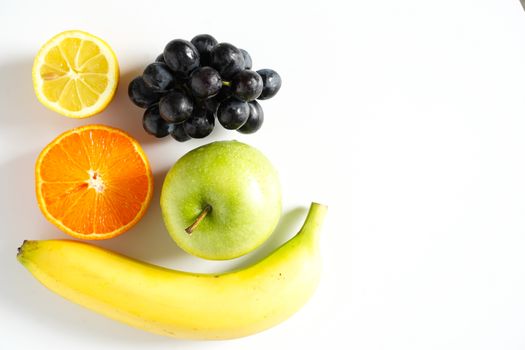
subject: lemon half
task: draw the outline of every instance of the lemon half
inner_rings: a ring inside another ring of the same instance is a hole
[[[44,106],[65,116],[73,118],[85,118],[101,112],[111,101],[117,89],[119,77],[119,70],[117,58],[109,45],[99,38],[86,32],[75,30],[69,30],[61,33],[50,39],[39,51],[34,61],[32,75],[34,89],[38,99]]]

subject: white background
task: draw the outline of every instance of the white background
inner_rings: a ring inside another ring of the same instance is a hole
[[[2,1],[0,10],[0,348],[5,349],[178,349],[247,349],[336,347],[342,349],[525,349],[525,14],[518,0],[404,0],[288,2],[284,1],[215,1],[117,2],[92,0],[88,1]],[[140,141],[150,159],[155,176],[156,193],[146,217],[133,229],[119,238],[98,244],[135,257],[173,268],[197,271],[222,271],[259,259],[298,230],[310,201],[326,202],[330,208],[322,239],[324,270],[322,282],[313,299],[287,322],[260,334],[237,340],[218,342],[194,342],[165,338],[128,327],[70,303],[44,289],[15,259],[16,249],[24,239],[66,238],[38,210],[34,194],[34,162],[40,150],[63,130],[91,123],[102,123],[123,128]],[[158,202],[160,185],[167,170],[184,152],[210,141],[236,138],[258,147],[273,161],[281,175],[284,203],[283,221],[265,246],[250,256],[226,263],[210,262],[188,256],[171,241],[162,223]],[[273,68],[282,75],[284,83],[278,96],[262,103],[267,119],[257,135],[243,135],[217,128],[209,139],[185,143],[151,138],[141,130],[141,111],[127,100],[127,83],[161,52],[165,43],[174,38],[189,38],[204,32],[249,50],[256,68]],[[62,117],[39,104],[32,90],[31,73],[32,59],[45,40],[65,29],[82,29],[104,38],[115,50],[121,67],[121,84],[113,103],[99,116],[79,121]]]

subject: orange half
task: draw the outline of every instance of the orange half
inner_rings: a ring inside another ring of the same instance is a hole
[[[125,232],[137,223],[143,216],[151,200],[153,189],[153,180],[150,167],[145,154],[138,142],[125,132],[115,128],[99,125],[89,125],[70,130],[60,135],[41,152],[37,160],[35,173],[36,181],[36,194],[39,207],[46,218],[64,232],[76,238],[95,240],[112,238]]]

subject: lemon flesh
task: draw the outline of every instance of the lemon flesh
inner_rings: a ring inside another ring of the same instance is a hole
[[[102,40],[86,32],[74,30],[60,33],[48,41],[39,51],[34,62],[32,75],[35,92],[41,103],[48,108],[65,116],[75,118],[85,118],[100,112],[110,103],[115,93],[118,84],[119,70],[117,59],[112,49]]]

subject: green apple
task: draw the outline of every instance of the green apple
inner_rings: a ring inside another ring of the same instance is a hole
[[[271,235],[279,220],[281,213],[281,190],[277,172],[268,159],[258,150],[246,144],[235,141],[222,141],[208,144],[192,150],[179,159],[169,171],[164,181],[161,196],[161,206],[164,222],[172,238],[186,252],[205,259],[218,260],[232,259],[243,255],[257,248]]]

